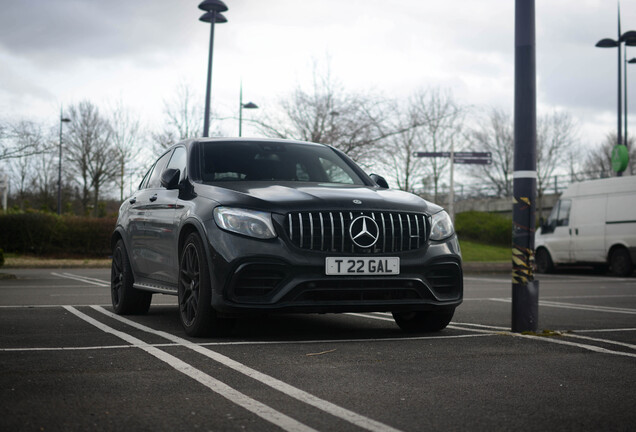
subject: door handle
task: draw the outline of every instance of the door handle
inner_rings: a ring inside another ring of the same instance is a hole
[[[157,194],[156,194],[152,196],[148,199],[152,202],[153,202],[157,200]]]
[[[579,231],[577,227],[575,230],[575,234],[578,235],[579,233]]]
[[[131,204],[135,204],[136,202],[136,197],[132,197],[134,198],[129,199],[129,203]]]

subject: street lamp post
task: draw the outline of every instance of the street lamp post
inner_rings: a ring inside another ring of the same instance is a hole
[[[625,144],[629,150],[628,131],[628,96],[627,85],[628,81],[627,70],[627,64],[636,64],[636,57],[635,57],[627,61],[627,56],[626,49],[627,43],[625,49],[625,74],[624,78],[625,82],[624,94],[625,116]]]
[[[214,30],[216,23],[224,23],[228,21],[220,12],[225,12],[229,9],[222,0],[205,0],[199,4],[198,8],[207,12],[200,17],[200,21],[210,23],[211,32],[210,33],[209,54],[206,92],[206,96],[204,118],[204,125],[203,136],[208,138],[209,134],[210,101],[211,93],[212,62],[213,58]]]
[[[242,110],[245,109],[257,109],[258,107],[257,105],[252,102],[249,102],[245,104],[243,104],[242,92],[242,81],[240,87],[239,108],[239,132],[238,136],[241,137],[242,135]]]
[[[63,123],[71,122],[72,121],[68,118],[63,117],[63,112],[61,108],[60,115],[60,126],[59,145],[59,149],[58,172],[58,183],[57,206],[57,214],[61,216],[61,174],[62,168],[61,170],[62,162],[62,139]]]
[[[618,73],[617,112],[617,146],[623,145],[622,126],[622,104],[623,100],[622,87],[622,73],[623,65],[621,53],[621,43],[625,43],[626,46],[636,46],[636,31],[629,31],[621,34],[620,19],[620,10],[619,8],[618,19],[618,25],[617,40],[609,38],[605,38],[599,41],[595,46],[602,48],[617,48],[618,56]],[[618,171],[616,176],[622,176],[622,171]],[[625,131],[627,134],[626,122],[627,124],[627,119],[625,119]],[[625,137],[625,143],[628,141]]]

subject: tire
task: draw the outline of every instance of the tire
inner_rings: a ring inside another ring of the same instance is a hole
[[[610,260],[610,267],[612,275],[624,277],[632,274],[633,270],[633,264],[629,253],[626,249],[621,247],[616,249],[611,253]]]
[[[554,270],[554,265],[549,252],[545,248],[541,248],[536,251],[535,259],[536,271],[539,273],[552,273]]]
[[[111,268],[111,299],[113,308],[116,314],[123,315],[139,315],[147,313],[151,304],[152,296],[151,292],[136,289],[133,287],[134,279],[129,259],[123,240],[119,239],[116,244],[113,253]]]
[[[218,318],[216,312],[211,305],[211,298],[212,290],[207,260],[203,243],[198,234],[193,233],[188,236],[180,253],[178,288],[179,315],[181,323],[187,335],[194,337],[200,337],[225,334],[231,330],[233,321]]]
[[[393,312],[393,317],[396,323],[403,331],[411,333],[418,332],[435,332],[443,330],[450,322],[454,314],[455,308],[439,311],[424,311],[402,312]]]

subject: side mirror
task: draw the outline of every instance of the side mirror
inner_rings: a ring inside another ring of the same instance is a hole
[[[376,174],[370,174],[370,177],[380,188],[385,189],[389,189],[389,187],[388,183],[385,178]]]
[[[161,178],[161,186],[169,190],[176,189],[178,188],[179,181],[180,175],[180,170],[178,169],[171,168],[163,171]]]

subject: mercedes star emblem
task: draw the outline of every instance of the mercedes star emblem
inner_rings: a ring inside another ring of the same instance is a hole
[[[365,216],[359,216],[351,222],[349,229],[350,236],[354,244],[362,248],[368,248],[373,246],[377,241],[379,237],[379,228],[376,222],[371,217]]]

